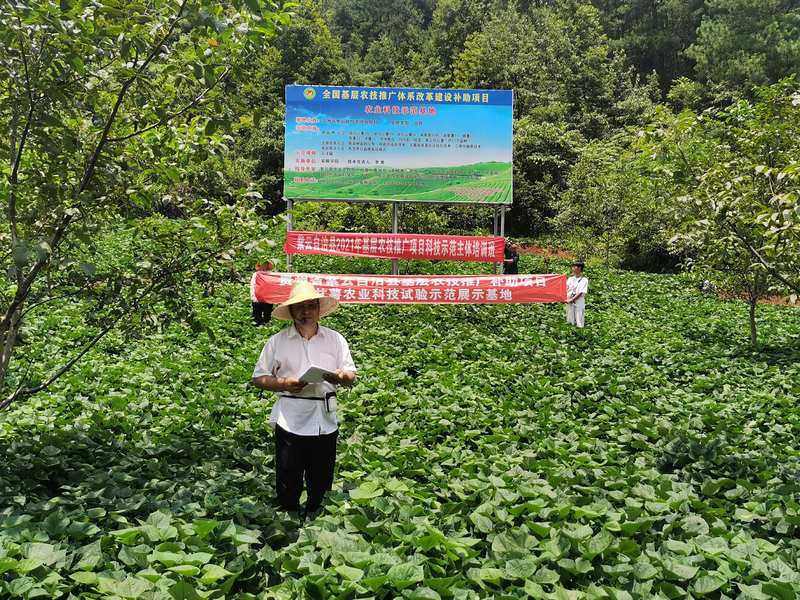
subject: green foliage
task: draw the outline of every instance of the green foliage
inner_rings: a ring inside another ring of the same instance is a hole
[[[697,28],[705,9],[705,0],[669,0],[658,2],[650,0],[592,0],[592,4],[599,9],[606,30],[614,45],[624,51],[628,59],[642,76],[657,72],[662,90],[668,89],[673,80],[692,74],[692,63],[685,50],[695,41]]]
[[[669,130],[653,131],[656,146],[645,146],[644,153],[660,152],[665,162],[664,174],[671,178],[680,196],[674,212],[681,226],[673,242],[679,247],[718,268],[739,263],[772,276],[776,284],[796,290],[800,287],[800,232],[798,228],[800,171],[796,140],[800,130],[800,98],[795,80],[790,79],[773,86],[759,89],[757,103],[740,102],[728,109],[704,113],[700,117],[686,111]]]
[[[567,191],[557,200],[556,230],[572,242],[574,251],[581,256],[600,254],[608,267],[612,257],[616,259],[622,256],[627,249],[635,246],[640,253],[646,253],[666,246],[667,214],[650,180],[642,170],[636,151],[624,146],[624,140],[593,141],[582,148],[580,158],[570,172]]]
[[[695,70],[700,80],[721,84],[725,90],[735,96],[743,93],[748,95],[752,86],[773,83],[786,76],[800,72],[800,8],[794,0],[708,0],[706,12],[697,30],[697,39],[686,52],[696,63]]]
[[[267,422],[271,400],[247,385],[260,346],[280,325],[250,326],[246,276],[206,297],[195,285],[193,302],[207,330],[196,333],[182,323],[172,323],[156,336],[131,340],[112,332],[90,358],[48,391],[0,416],[0,553],[0,593],[3,597],[236,598],[374,597],[379,598],[588,598],[791,597],[800,592],[798,566],[798,415],[792,399],[800,394],[799,327],[793,308],[765,307],[766,349],[754,355],[731,343],[748,326],[745,306],[699,295],[688,278],[592,271],[586,333],[567,327],[561,306],[344,306],[325,321],[348,337],[360,374],[355,386],[340,396],[341,435],[335,487],[321,513],[303,524],[273,507],[273,445]],[[51,320],[66,324],[40,353],[51,362],[70,344],[69,331],[83,329],[80,302],[67,301],[30,325],[36,331]],[[311,270],[324,264],[337,272],[386,269],[386,262],[305,257]],[[542,264],[522,255],[522,272],[538,272]]]
[[[469,37],[482,29],[486,16],[490,11],[490,2],[483,0],[442,0],[436,2],[426,40],[425,53],[427,60],[426,71],[429,84],[436,87],[454,87],[451,67]]]
[[[454,62],[454,83],[459,87],[502,88],[515,90],[515,114],[541,121],[567,121],[588,137],[600,137],[612,127],[640,115],[634,108],[632,114],[619,110],[618,101],[637,92],[621,56],[612,52],[600,25],[598,11],[589,5],[576,2],[571,13],[548,7],[532,9],[529,15],[520,14],[513,8],[507,9],[487,22],[479,33],[468,37],[464,50]]]
[[[509,231],[518,235],[526,235],[532,233],[540,233],[546,229],[549,218],[553,216],[558,194],[565,188],[567,175],[571,166],[577,159],[581,145],[585,143],[583,137],[577,131],[568,129],[563,123],[541,123],[530,117],[518,120],[515,126],[514,149],[514,200],[508,224]]]
[[[248,221],[246,200],[235,210],[228,205],[248,196],[246,176],[237,165],[220,170],[219,181],[185,181],[185,176],[201,161],[224,154],[232,139],[226,133],[241,115],[226,100],[225,85],[237,75],[249,54],[258,52],[267,38],[289,19],[283,10],[266,10],[257,2],[223,4],[207,1],[124,3],[111,0],[101,3],[80,1],[4,3],[0,9],[0,90],[0,133],[9,142],[0,148],[3,176],[0,186],[5,218],[0,232],[2,271],[11,283],[3,286],[0,323],[0,409],[18,396],[35,393],[65,372],[60,369],[40,385],[27,381],[24,367],[17,368],[12,387],[6,379],[26,311],[67,295],[83,294],[94,298],[102,310],[95,314],[98,337],[163,293],[172,301],[182,274],[194,266],[230,256],[226,250],[240,242],[241,220]],[[126,223],[137,243],[122,270],[100,272],[96,269],[98,241],[112,222]],[[203,193],[215,194],[212,202]]]
[[[640,148],[644,156],[652,157],[655,170],[677,199],[671,208],[676,230],[670,243],[691,259],[693,267],[715,271],[720,284],[735,294],[746,294],[751,305],[751,344],[756,347],[755,306],[758,299],[770,292],[800,291],[800,231],[797,218],[800,213],[800,169],[796,141],[800,128],[800,98],[795,80],[790,79],[758,91],[756,104],[741,101],[727,109],[708,111],[699,116],[686,110],[665,128],[651,127]]]

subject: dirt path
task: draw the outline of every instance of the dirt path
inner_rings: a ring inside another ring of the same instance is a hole
[[[533,245],[526,245],[520,244],[518,247],[519,254],[523,254],[539,256],[547,258],[571,259],[575,256],[573,253],[564,249],[549,247],[544,247]]]

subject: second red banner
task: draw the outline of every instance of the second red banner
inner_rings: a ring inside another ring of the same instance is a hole
[[[502,237],[457,236],[412,234],[344,233],[289,231],[284,248],[287,254],[311,254],[395,259],[451,260],[460,261],[503,262],[504,241]]]

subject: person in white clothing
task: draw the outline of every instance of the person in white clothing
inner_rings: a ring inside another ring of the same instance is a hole
[[[337,309],[338,300],[320,294],[308,281],[300,281],[293,286],[288,300],[274,308],[273,318],[293,321],[291,326],[272,336],[263,347],[251,378],[256,387],[278,393],[278,399],[272,408],[270,422],[275,430],[275,460],[277,501],[282,508],[291,511],[300,511],[300,498],[305,481],[307,494],[306,513],[315,512],[320,506],[325,494],[332,486],[335,463],[338,428],[336,413],[336,385],[351,386],[357,374],[347,342],[338,332],[319,325],[319,319]],[[299,379],[313,366],[330,372],[322,382],[310,383]]]
[[[585,297],[588,291],[588,280],[583,273],[584,262],[580,260],[576,260],[571,265],[573,275],[567,279],[567,295],[566,314],[567,322],[580,328],[584,328],[585,302]]]

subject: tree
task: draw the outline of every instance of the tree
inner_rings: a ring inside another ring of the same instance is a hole
[[[650,0],[592,0],[592,4],[600,10],[602,21],[613,45],[622,49],[639,74],[643,76],[655,71],[658,75],[662,91],[666,91],[673,80],[693,75],[693,62],[686,54],[687,48],[695,41],[696,31],[703,13],[704,0],[664,0],[657,2]]]
[[[660,162],[659,173],[672,181],[677,198],[674,208],[676,232],[672,240],[673,247],[688,254],[697,265],[720,272],[735,291],[745,294],[750,304],[751,345],[757,347],[755,305],[759,297],[770,290],[800,292],[800,154],[796,141],[800,135],[800,94],[795,78],[756,90],[756,102],[741,101],[726,109],[707,111],[699,116],[686,110],[668,127],[651,129],[641,151]]]
[[[515,93],[515,114],[552,122],[563,120],[578,128],[586,138],[601,138],[618,126],[645,121],[652,104],[649,96],[655,92],[650,86],[641,86],[636,77],[624,63],[624,56],[612,50],[600,24],[598,11],[590,5],[578,2],[571,6],[572,12],[548,6],[531,8],[529,15],[521,14],[511,7],[485,23],[480,32],[470,36],[453,64],[454,82],[457,87],[498,88],[513,89]]]
[[[696,62],[695,71],[700,80],[719,84],[728,92],[735,96],[748,95],[753,86],[773,83],[793,73],[800,73],[800,8],[797,0],[708,0],[705,14],[698,28],[696,41],[688,48],[687,55]]]
[[[531,6],[527,16],[510,7],[486,23],[480,32],[469,36],[454,65],[454,81],[458,87],[511,88],[515,94],[514,202],[509,223],[511,232],[524,235],[543,232],[554,213],[554,202],[564,188],[568,172],[585,140],[605,137],[617,126],[645,121],[652,108],[651,87],[639,85],[621,56],[612,52],[600,26],[597,10],[582,2],[559,2],[552,6]]]
[[[425,63],[426,79],[435,87],[453,87],[453,75],[452,66],[459,53],[463,51],[465,43],[469,36],[480,31],[491,8],[491,3],[487,0],[440,0],[436,3],[423,47],[423,52],[426,59]]]
[[[7,221],[2,225],[3,271],[11,277],[0,289],[0,408],[43,390],[81,359],[108,331],[136,315],[157,297],[176,311],[185,310],[176,299],[188,269],[227,257],[230,246],[241,239],[247,208],[192,196],[181,176],[189,166],[225,149],[224,129],[232,116],[226,101],[228,83],[238,74],[247,56],[258,51],[277,28],[288,22],[289,14],[263,9],[259,1],[165,0],[138,2],[72,0],[48,1],[19,1],[0,5],[0,138],[10,140],[0,151],[3,168],[0,192]],[[89,321],[95,328],[69,358],[49,373],[34,375],[14,363],[20,329],[30,312],[58,299],[82,294],[98,308]],[[129,236],[128,251],[137,253],[125,272],[117,272],[97,254],[108,243],[108,230],[114,223]]]
[[[256,55],[251,55],[242,72],[247,75],[238,83],[230,101],[238,103],[238,110],[243,113],[254,112],[254,120],[235,127],[234,135],[236,143],[232,153],[237,159],[251,162],[250,172],[254,184],[264,197],[259,212],[272,215],[279,213],[286,207],[282,200],[283,182],[282,178],[284,137],[284,90],[286,85],[297,83],[306,84],[347,85],[352,83],[352,77],[345,59],[340,41],[329,29],[317,0],[303,0],[294,10],[291,21],[269,47]]]
[[[535,235],[546,231],[553,216],[557,199],[564,190],[569,169],[578,157],[580,148],[586,141],[580,133],[562,123],[540,123],[532,117],[524,117],[516,121],[514,136],[514,200],[507,223],[508,230],[515,235]]]
[[[395,1],[379,0],[370,4],[359,0],[329,0],[324,4],[328,17],[328,22],[334,34],[338,35],[349,52],[362,58],[372,42],[385,34],[397,45],[404,46],[404,36],[410,27],[422,28],[430,19],[430,8],[426,2],[416,2],[412,0],[401,0]]]
[[[555,226],[572,244],[578,253],[585,256],[601,251],[608,267],[612,257],[620,255],[624,249],[635,245],[642,252],[665,245],[666,216],[651,180],[641,169],[635,153],[624,134],[615,138],[590,142],[581,149],[580,157],[571,169],[567,181],[567,189],[556,202],[557,215],[554,219]]]

